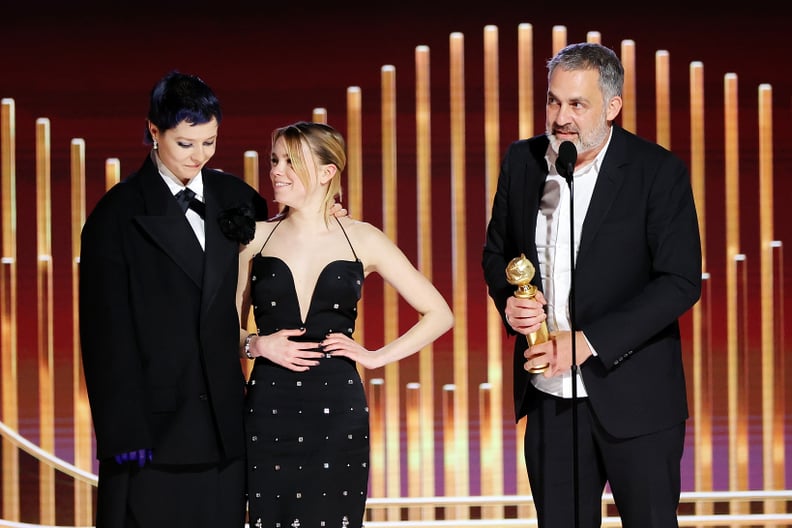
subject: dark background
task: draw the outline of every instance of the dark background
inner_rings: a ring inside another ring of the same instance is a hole
[[[211,165],[241,174],[245,149],[268,155],[270,130],[285,123],[310,117],[313,107],[327,108],[329,123],[345,132],[346,88],[359,85],[362,92],[366,149],[364,171],[367,183],[379,178],[379,113],[380,67],[394,65],[398,84],[399,178],[414,178],[414,48],[426,44],[431,49],[434,177],[448,178],[448,42],[451,31],[465,36],[468,177],[477,183],[483,173],[482,29],[489,23],[498,27],[500,43],[501,141],[503,148],[517,136],[516,51],[517,25],[529,22],[533,27],[536,132],[543,130],[544,64],[551,54],[551,27],[565,25],[569,42],[585,40],[587,31],[600,31],[603,43],[618,51],[625,38],[636,42],[638,134],[654,139],[654,53],[668,49],[671,63],[672,149],[687,160],[689,155],[689,66],[692,61],[703,62],[706,88],[707,194],[706,206],[708,253],[715,260],[723,250],[723,235],[714,225],[723,223],[722,112],[723,75],[729,71],[738,74],[740,95],[742,214],[745,219],[744,242],[755,242],[757,159],[757,88],[762,82],[772,85],[774,102],[776,195],[782,197],[790,160],[783,125],[789,120],[792,77],[788,69],[788,29],[784,16],[752,5],[736,10],[703,8],[692,2],[675,5],[617,1],[600,4],[478,1],[469,5],[453,2],[285,2],[62,2],[33,0],[0,4],[0,95],[16,101],[18,198],[22,202],[33,173],[35,118],[51,119],[54,185],[68,174],[68,142],[75,137],[86,139],[89,211],[104,188],[98,182],[106,157],[120,158],[123,175],[138,167],[147,150],[141,142],[149,91],[156,80],[171,69],[198,74],[214,88],[222,102],[225,113],[218,151]],[[469,226],[485,222],[480,196],[474,196]],[[776,202],[776,226],[781,240],[787,227]],[[379,205],[352,214],[376,221]],[[19,207],[20,225],[26,225],[30,209]],[[57,213],[63,197],[54,195],[54,208]]]
[[[489,204],[484,189],[483,104],[483,27],[494,24],[499,29],[500,69],[501,152],[517,135],[517,27],[524,22],[533,26],[534,52],[535,132],[544,130],[545,62],[551,55],[552,26],[566,26],[568,42],[585,40],[588,31],[600,31],[602,43],[619,52],[623,39],[636,43],[638,134],[655,139],[654,64],[656,50],[668,50],[671,64],[672,150],[690,161],[689,72],[691,61],[702,61],[705,75],[706,201],[698,205],[706,223],[706,252],[713,293],[713,352],[716,374],[725,372],[725,232],[723,149],[723,75],[732,72],[739,78],[741,251],[747,255],[750,290],[759,289],[758,182],[758,86],[769,83],[773,90],[775,238],[785,243],[792,235],[784,198],[792,191],[788,178],[792,165],[787,128],[792,91],[788,18],[754,2],[735,9],[701,6],[694,2],[463,2],[406,0],[401,2],[203,2],[62,2],[1,0],[0,5],[0,97],[14,99],[16,112],[16,174],[19,281],[21,292],[35,291],[35,119],[46,116],[52,122],[53,252],[56,295],[56,356],[66,370],[71,357],[71,239],[69,223],[69,142],[75,137],[86,141],[88,212],[104,191],[104,165],[106,158],[119,158],[122,176],[136,169],[149,149],[142,142],[149,90],[160,77],[172,69],[200,75],[218,93],[224,109],[218,152],[210,165],[241,175],[245,150],[256,150],[261,157],[261,192],[270,197],[266,176],[270,132],[277,126],[310,117],[314,107],[326,108],[329,123],[346,133],[346,89],[359,85],[363,99],[364,175],[366,202],[363,210],[349,212],[381,227],[380,67],[395,66],[398,97],[399,246],[416,262],[414,52],[416,45],[428,45],[431,51],[434,282],[452,301],[448,63],[449,34],[460,31],[465,40],[467,182],[466,207],[470,389],[485,381],[486,297],[479,262]],[[21,358],[36,358],[35,306],[24,293],[19,295]],[[451,332],[435,346],[437,386],[451,382]],[[366,311],[368,347],[379,346],[381,315],[371,309]],[[758,304],[752,303],[749,326],[752,353],[760,354]],[[758,411],[759,361],[751,372],[751,406]],[[35,439],[35,410],[21,410],[24,426]],[[415,357],[404,360],[402,382],[414,381]],[[375,280],[367,283],[367,298],[376,299],[380,287]],[[26,402],[35,402],[35,384],[25,384]],[[714,410],[724,413],[726,393],[717,396]],[[726,464],[716,461],[718,476],[723,481]],[[68,400],[58,400],[65,417],[69,414]],[[782,275],[789,284],[791,267],[786,265]],[[508,425],[512,416],[508,405],[503,414]],[[687,472],[685,490],[693,479]]]

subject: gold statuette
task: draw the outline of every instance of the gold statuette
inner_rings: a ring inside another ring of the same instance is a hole
[[[537,289],[534,285],[530,284],[535,274],[535,269],[531,262],[522,253],[520,257],[512,259],[507,266],[505,270],[507,281],[511,284],[517,286],[514,296],[523,299],[534,299]],[[549,340],[549,333],[545,321],[543,321],[539,330],[532,332],[526,336],[529,346],[545,342]],[[549,362],[539,366],[533,366],[528,369],[528,372],[536,374],[544,372],[549,366]],[[530,360],[543,354],[536,354],[538,355],[527,357]]]

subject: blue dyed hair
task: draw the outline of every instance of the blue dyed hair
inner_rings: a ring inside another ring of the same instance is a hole
[[[219,100],[209,86],[197,76],[174,71],[169,73],[154,86],[151,92],[148,120],[163,132],[178,126],[181,122],[185,121],[191,124],[204,124],[215,118],[219,124],[222,118]],[[145,131],[145,143],[150,144],[154,143],[147,125]]]

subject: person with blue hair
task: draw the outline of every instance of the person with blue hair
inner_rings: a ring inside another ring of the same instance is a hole
[[[197,76],[171,71],[152,88],[145,135],[151,147],[139,169],[110,190],[98,201],[82,229],[79,286],[80,335],[84,372],[94,427],[99,468],[96,528],[165,527],[243,527],[246,514],[244,409],[245,383],[238,342],[239,322],[235,301],[239,246],[253,236],[255,218],[267,218],[267,202],[239,177],[206,167],[215,153],[222,113],[215,93]]]

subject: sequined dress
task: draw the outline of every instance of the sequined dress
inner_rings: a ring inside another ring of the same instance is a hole
[[[256,359],[248,384],[247,413],[249,524],[252,528],[358,528],[362,526],[367,492],[369,452],[369,414],[363,386],[354,362],[345,358],[325,357],[315,366],[304,372],[295,372],[262,358]],[[336,260],[327,264],[317,280],[305,321],[301,321],[300,309],[291,272],[286,263],[276,257],[257,254],[252,261],[251,294],[259,334],[269,334],[285,328],[306,328],[305,341],[320,341],[327,333],[339,331],[352,336],[364,274],[362,265],[347,238],[355,260]]]

